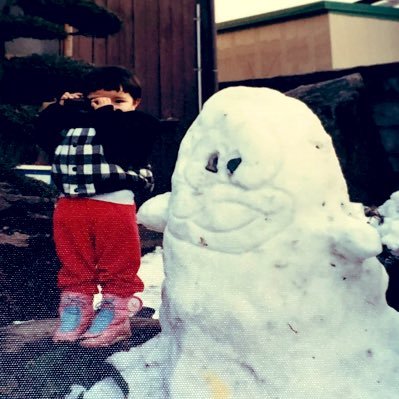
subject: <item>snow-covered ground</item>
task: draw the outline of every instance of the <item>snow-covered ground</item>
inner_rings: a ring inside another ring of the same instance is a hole
[[[162,254],[162,248],[157,247],[155,251],[151,253],[148,253],[142,257],[141,266],[139,271],[139,275],[145,285],[143,293],[138,294],[143,301],[144,306],[154,308],[156,312],[153,317],[158,319],[159,315],[159,310],[161,302],[161,286],[164,278]]]
[[[109,361],[116,366],[130,387],[130,399],[371,399],[397,399],[399,390],[399,315],[386,304],[387,273],[375,257],[381,250],[381,240],[377,231],[364,216],[362,205],[350,203],[346,185],[330,138],[315,115],[301,102],[270,89],[237,87],[220,91],[210,99],[183,139],[172,181],[172,193],[153,198],[141,207],[138,217],[145,226],[164,232],[163,256],[165,276],[160,314],[162,333],[141,346],[112,356]],[[159,251],[144,258],[141,274],[149,289],[143,294],[147,305],[159,297],[160,267],[161,263]],[[84,399],[123,398],[112,380],[102,380],[85,393]]]

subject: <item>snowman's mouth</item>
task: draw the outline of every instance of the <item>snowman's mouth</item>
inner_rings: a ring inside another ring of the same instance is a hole
[[[204,208],[203,208],[201,212],[193,217],[193,222],[200,227],[207,230],[217,232],[226,232],[228,231],[242,228],[250,223],[254,220],[262,217],[262,214],[258,211],[251,208],[246,204],[228,200],[218,202],[217,207],[216,205]]]
[[[184,210],[181,206],[173,207],[168,225],[170,233],[177,238],[198,245],[202,245],[215,250],[232,253],[238,253],[250,250],[260,245],[283,229],[292,221],[292,199],[283,191],[270,187],[266,189],[248,191],[238,187],[227,184],[220,184],[210,188],[200,199],[193,196],[187,200],[191,201],[190,212],[188,209]]]

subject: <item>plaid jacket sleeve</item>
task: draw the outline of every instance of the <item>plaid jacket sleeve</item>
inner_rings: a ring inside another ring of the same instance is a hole
[[[128,170],[127,175],[135,182],[136,182],[140,189],[142,189],[147,192],[152,192],[154,188],[154,178],[152,170],[151,165],[147,165],[145,168],[141,168],[138,170]]]

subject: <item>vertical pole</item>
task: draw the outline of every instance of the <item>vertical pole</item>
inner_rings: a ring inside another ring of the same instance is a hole
[[[201,55],[202,63],[201,61],[202,73],[202,101],[204,102],[218,90],[217,71],[216,42],[216,31],[214,7],[214,0],[197,0],[201,7]]]
[[[67,24],[64,25],[65,30],[68,35],[64,40],[63,53],[64,56],[67,57],[72,57],[73,55],[73,38],[72,34],[73,30],[73,27]]]
[[[196,25],[196,47],[197,63],[196,67],[197,71],[197,88],[198,108],[198,112],[200,112],[202,108],[203,101],[202,94],[202,84],[203,86],[202,77],[202,53],[201,30],[201,6],[198,2],[196,5],[196,19],[195,17]]]

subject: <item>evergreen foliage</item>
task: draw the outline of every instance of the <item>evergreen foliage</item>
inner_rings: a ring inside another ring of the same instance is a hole
[[[8,165],[13,168],[18,162],[17,161],[21,159],[28,163],[33,163],[36,159],[38,151],[33,139],[32,134],[34,127],[34,119],[39,107],[22,105],[15,106],[7,104],[0,104],[0,126],[2,127],[0,135],[0,158],[3,165]]]
[[[9,41],[19,37],[42,39],[64,39],[67,35],[63,26],[58,25],[47,21],[42,18],[34,16],[22,16],[0,15],[0,41]]]
[[[0,4],[0,152],[1,168],[12,167],[19,163],[32,163],[36,160],[38,149],[34,142],[33,136],[34,122],[41,103],[59,97],[64,91],[80,91],[83,77],[92,67],[91,65],[62,56],[33,54],[26,57],[16,57],[8,59],[5,56],[5,43],[18,38],[31,38],[43,40],[62,39],[67,37],[64,25],[69,23],[75,30],[74,35],[82,35],[100,37],[105,37],[120,30],[121,26],[121,21],[117,16],[106,9],[97,5],[93,0],[4,0]]]
[[[16,4],[20,6],[27,14],[40,17],[57,24],[68,24],[78,29],[77,34],[89,36],[104,37],[119,31],[121,27],[121,20],[115,14],[111,13],[104,8],[97,5],[91,0],[65,0],[61,1],[57,0],[16,0]]]
[[[53,55],[40,55],[34,54],[27,57],[16,57],[4,61],[3,66],[3,79],[0,80],[0,102],[12,104],[39,104],[45,101],[50,101],[61,96],[66,91],[81,91],[83,81],[83,77],[88,71],[92,69],[91,65],[80,61],[76,61],[70,58]]]

